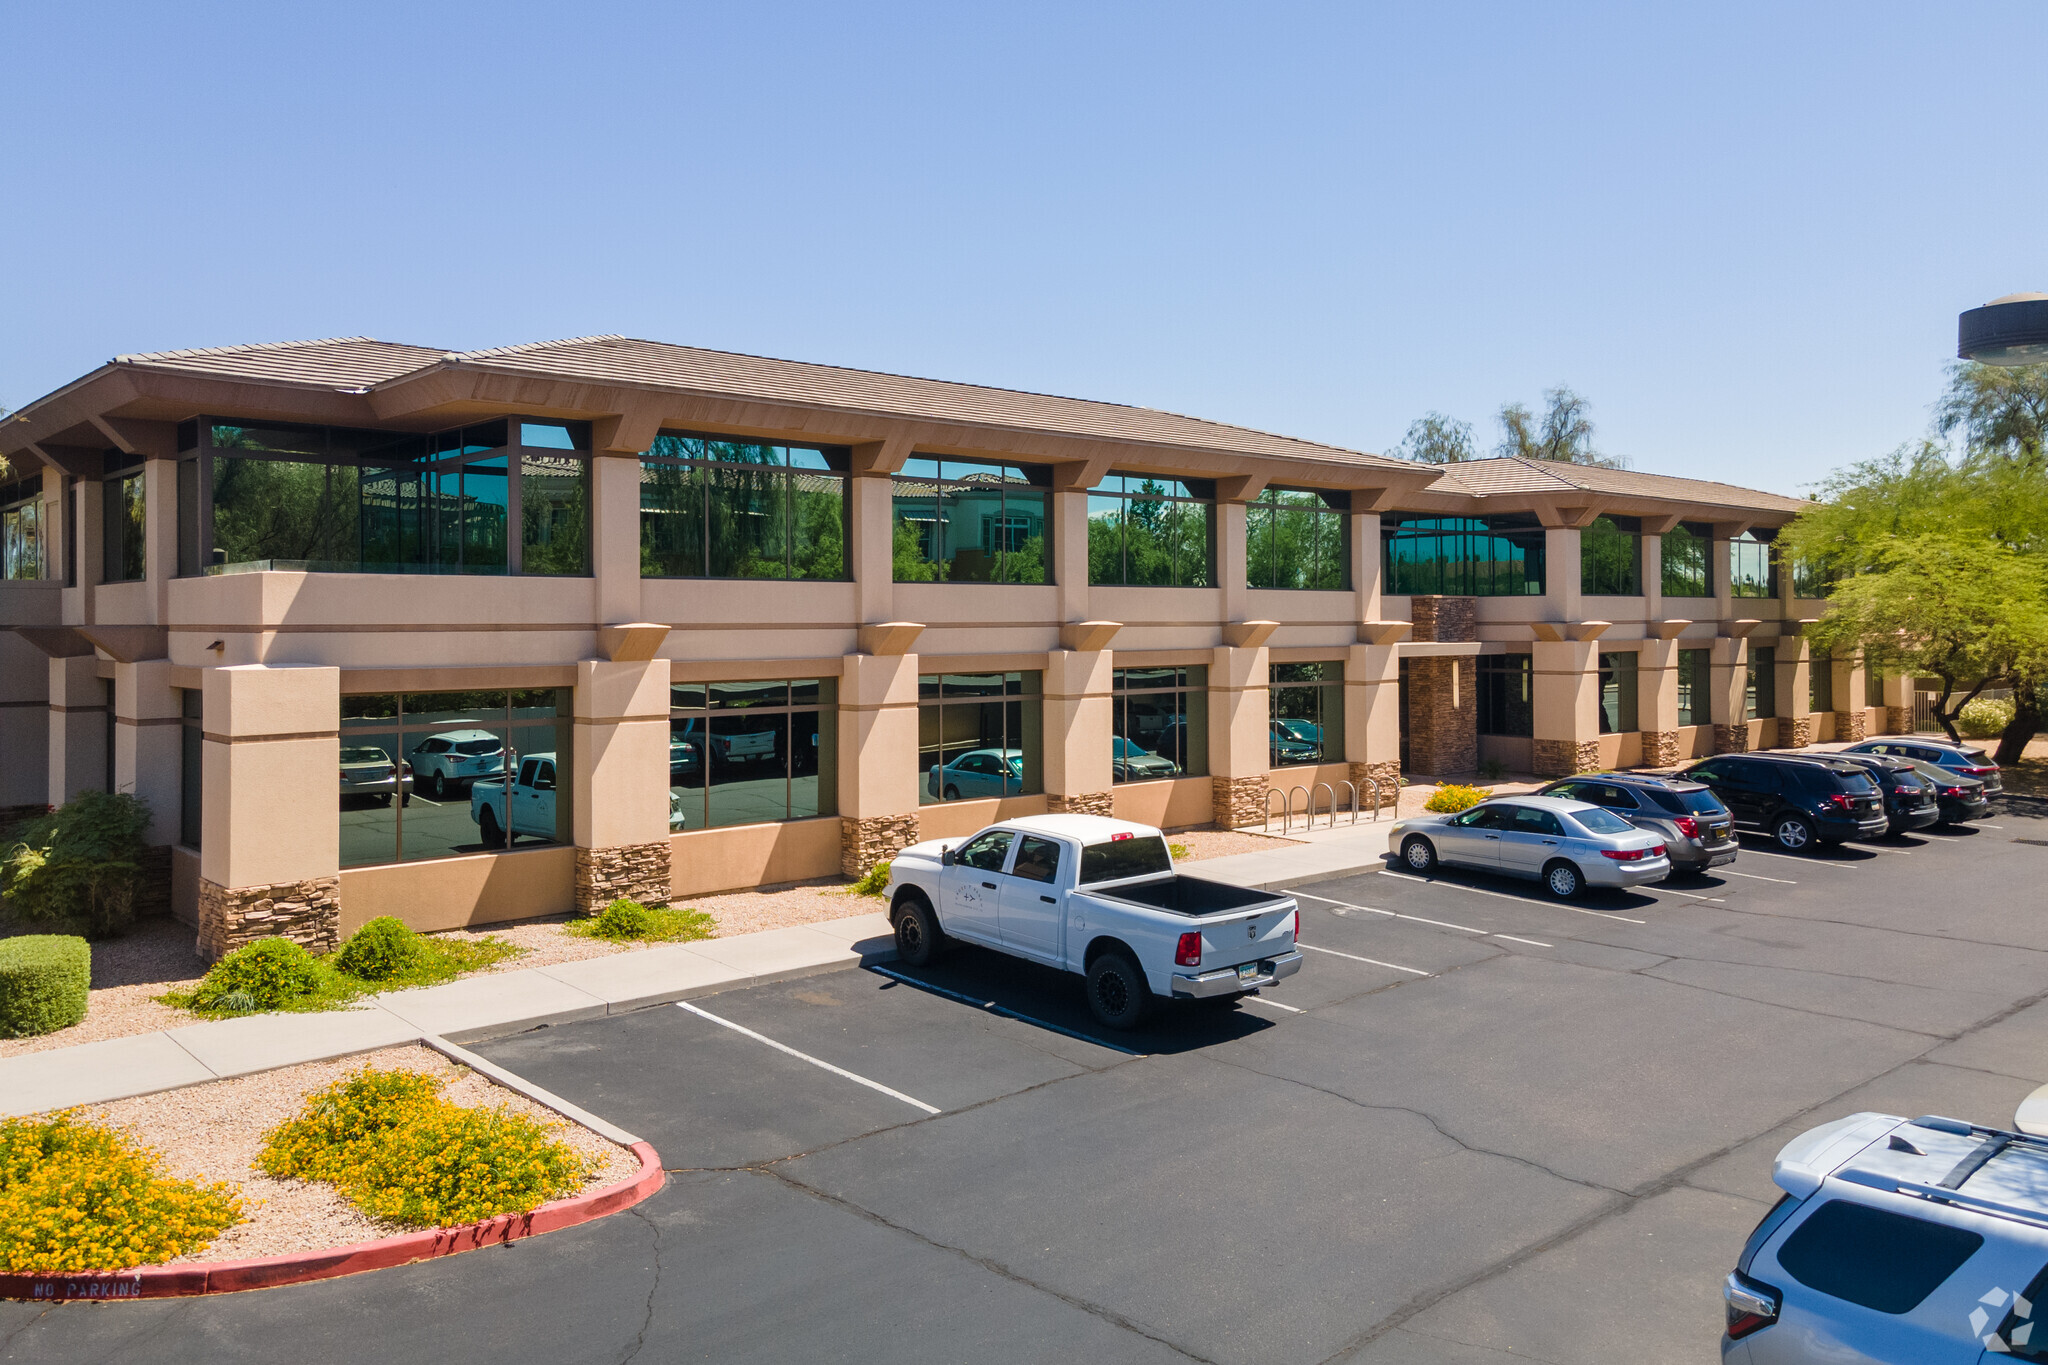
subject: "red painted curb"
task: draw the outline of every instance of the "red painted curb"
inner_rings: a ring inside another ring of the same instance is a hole
[[[545,1204],[527,1214],[506,1215],[458,1228],[437,1229],[321,1251],[228,1262],[142,1268],[123,1272],[40,1275],[0,1275],[0,1297],[38,1301],[147,1299],[233,1292],[321,1280],[446,1256],[582,1224],[630,1208],[660,1190],[666,1176],[651,1145],[643,1141],[630,1145],[641,1164],[637,1176],[597,1191]]]

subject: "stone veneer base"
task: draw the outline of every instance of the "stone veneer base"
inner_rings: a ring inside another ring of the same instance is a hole
[[[1911,708],[1893,707],[1886,707],[1886,733],[1900,735],[1913,734],[1913,721]]]
[[[1568,776],[1574,773],[1597,770],[1600,766],[1598,740],[1571,741],[1567,740],[1535,739],[1532,743],[1532,767],[1537,776]]]
[[[841,818],[841,875],[856,879],[864,875],[880,862],[887,861],[904,848],[918,842],[920,837],[920,820],[916,812],[901,815]]]
[[[1719,754],[1749,752],[1749,730],[1746,723],[1714,725],[1714,753]]]
[[[1114,804],[1113,793],[1100,792],[1065,795],[1047,794],[1047,810],[1049,814],[1083,814],[1112,817]]]
[[[201,877],[198,884],[198,952],[211,961],[262,937],[286,937],[317,954],[332,952],[339,946],[340,877],[330,876],[300,881],[230,889]]]
[[[1270,780],[1266,776],[1234,777],[1212,777],[1212,818],[1218,828],[1233,829],[1266,822],[1266,794]]]
[[[1643,730],[1641,734],[1641,763],[1646,767],[1665,768],[1676,767],[1682,760],[1680,734],[1677,730]]]
[[[1355,761],[1349,764],[1349,780],[1358,788],[1360,809],[1374,810],[1375,788],[1368,784],[1368,779],[1377,784],[1377,802],[1379,808],[1397,808],[1401,781],[1398,760],[1379,761]]]
[[[1812,742],[1813,721],[1810,715],[1798,716],[1785,716],[1778,718],[1778,748],[1803,749]]]
[[[672,897],[671,866],[671,845],[666,839],[653,843],[574,849],[574,893],[577,912],[586,915],[596,915],[614,900],[623,898],[658,907],[667,905]]]

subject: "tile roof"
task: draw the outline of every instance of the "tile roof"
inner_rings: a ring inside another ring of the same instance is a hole
[[[365,337],[343,337],[301,341],[240,345],[121,355],[112,363],[222,378],[249,379],[341,389],[360,389],[418,370],[438,361],[446,351],[380,341]]]
[[[1711,481],[1510,456],[1463,462],[1447,466],[1427,491],[1481,497],[1515,494],[1549,494],[1579,491],[1774,512],[1800,512],[1813,505],[1807,500]]]
[[[452,364],[580,380],[686,390],[945,422],[959,422],[1244,454],[1282,456],[1387,468],[1409,468],[1407,462],[1148,408],[702,349],[615,336],[595,336],[460,353],[446,358]]]

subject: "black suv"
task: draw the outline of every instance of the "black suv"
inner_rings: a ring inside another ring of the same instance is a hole
[[[1608,808],[1639,827],[1664,837],[1673,870],[1697,874],[1735,860],[1739,849],[1730,812],[1710,789],[1699,783],[1669,777],[1630,773],[1604,773],[1571,777],[1542,787],[1537,794],[1585,801]]]
[[[1872,838],[1885,833],[1888,824],[1878,789],[1866,772],[1854,763],[1834,757],[1799,757],[1769,754],[1729,754],[1705,759],[1680,772],[1677,776],[1706,784],[1729,809],[1738,828],[1766,832],[1786,851],[1803,851],[1816,843],[1831,844],[1854,838]]]
[[[1890,834],[1895,836],[1936,824],[1941,818],[1941,809],[1935,787],[1920,775],[1910,760],[1875,754],[1851,752],[1838,755],[1844,761],[1855,763],[1866,771],[1881,792]]]

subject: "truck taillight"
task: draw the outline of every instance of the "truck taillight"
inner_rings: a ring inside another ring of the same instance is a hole
[[[1697,820],[1690,816],[1682,816],[1675,819],[1674,823],[1682,837],[1689,839],[1697,839],[1699,835],[1699,828]]]
[[[1298,941],[1299,935],[1299,911],[1298,908],[1293,912],[1292,919],[1292,925],[1290,937]]]
[[[1201,937],[1199,932],[1192,931],[1181,934],[1178,940],[1175,957],[1175,964],[1183,966],[1199,966],[1201,959]]]

